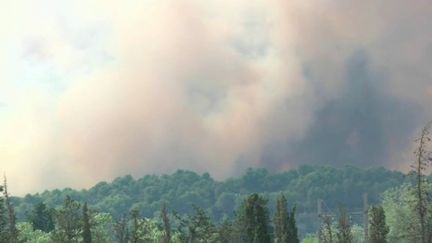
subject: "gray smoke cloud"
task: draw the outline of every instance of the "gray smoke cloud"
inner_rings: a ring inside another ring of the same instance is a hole
[[[389,80],[386,76],[371,72],[369,67],[370,62],[364,50],[353,53],[347,61],[345,69],[344,82],[341,86],[339,96],[324,102],[317,110],[312,123],[302,138],[294,141],[288,139],[282,143],[268,145],[268,150],[263,155],[263,160],[279,168],[286,158],[291,158],[298,163],[330,164],[334,165],[353,164],[359,166],[374,166],[381,165],[394,166],[400,163],[409,163],[409,161],[403,161],[403,155],[412,144],[414,137],[419,125],[423,124],[425,117],[420,104],[386,93]],[[316,85],[315,90],[319,90],[319,84]]]

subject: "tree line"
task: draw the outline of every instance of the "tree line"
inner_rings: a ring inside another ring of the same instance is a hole
[[[64,199],[62,207],[56,208],[50,208],[43,202],[35,204],[25,222],[16,223],[14,208],[10,202],[6,182],[2,189],[0,219],[1,223],[0,228],[0,243],[14,243],[23,242],[46,243],[56,242],[60,243],[117,243],[202,243],[301,243],[296,222],[296,206],[289,207],[286,197],[281,192],[277,198],[274,213],[270,215],[267,199],[258,193],[253,193],[246,197],[231,219],[226,219],[220,224],[214,223],[204,209],[194,206],[192,214],[180,214],[174,211],[170,211],[165,203],[162,204],[158,216],[151,218],[143,217],[138,209],[133,209],[128,213],[116,218],[108,213],[102,213],[90,208],[86,202],[82,204],[68,196]],[[340,207],[338,216],[334,222],[331,216],[323,216],[321,226],[316,237],[304,237],[302,242],[343,243],[349,243],[360,242],[354,236],[352,222],[344,207]],[[370,233],[368,237],[370,243],[386,243],[390,229],[386,222],[385,211],[382,205],[370,207]]]
[[[110,183],[102,182],[87,190],[75,190],[69,189],[46,191],[41,193],[31,194],[21,197],[12,197],[11,200],[15,206],[18,221],[25,221],[34,205],[43,202],[49,207],[56,208],[61,207],[66,195],[81,203],[87,202],[96,211],[110,213],[115,219],[134,209],[138,209],[143,217],[151,218],[159,214],[160,206],[165,202],[169,203],[170,210],[176,211],[180,214],[189,214],[193,212],[192,204],[204,209],[215,223],[222,223],[226,218],[230,218],[235,210],[240,207],[245,197],[253,193],[258,193],[268,199],[270,213],[275,210],[277,197],[281,192],[288,198],[290,203],[297,205],[297,224],[301,235],[316,231],[319,225],[315,219],[317,200],[324,199],[329,207],[337,208],[342,201],[348,211],[361,207],[363,203],[359,199],[364,192],[368,193],[371,204],[380,203],[382,193],[389,189],[399,186],[410,181],[407,175],[397,171],[392,171],[382,168],[373,168],[363,169],[348,165],[340,167],[309,165],[305,165],[285,172],[272,173],[264,169],[249,169],[243,176],[219,181],[215,180],[206,173],[200,175],[194,172],[181,170],[169,175],[148,175],[138,179],[129,176],[119,177]]]
[[[268,200],[256,193],[251,194],[244,200],[232,219],[226,219],[220,224],[215,224],[211,219],[206,211],[194,205],[193,213],[187,215],[178,213],[173,210],[170,214],[165,202],[161,207],[159,216],[152,218],[143,218],[138,209],[133,209],[128,213],[116,219],[107,213],[99,213],[89,207],[87,203],[82,204],[67,196],[61,207],[56,209],[47,207],[42,201],[34,206],[31,213],[25,222],[16,223],[12,204],[8,203],[9,197],[5,189],[1,204],[0,219],[2,223],[0,227],[1,236],[0,243],[35,242],[40,243],[51,242],[74,243],[78,242],[87,243],[106,243],[110,242],[127,243],[142,243],[146,242],[165,243],[233,242],[244,243],[269,243],[273,242],[284,243],[300,243],[295,216],[295,205],[290,209],[283,193],[278,196],[276,210],[271,218],[267,205]]]

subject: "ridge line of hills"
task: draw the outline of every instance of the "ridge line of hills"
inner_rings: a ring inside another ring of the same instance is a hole
[[[109,183],[101,182],[89,189],[75,190],[69,188],[53,190],[14,198],[18,220],[25,220],[32,209],[33,205],[42,201],[50,207],[56,208],[61,206],[65,197],[69,196],[80,202],[86,202],[94,209],[100,212],[106,212],[118,217],[135,208],[139,209],[144,217],[158,217],[161,204],[165,201],[170,210],[183,214],[188,214],[193,210],[193,206],[197,206],[206,210],[215,222],[220,222],[231,217],[244,198],[251,193],[258,192],[269,200],[269,209],[273,210],[275,199],[278,194],[282,192],[287,198],[290,205],[297,204],[299,227],[302,231],[309,231],[316,227],[313,224],[316,211],[317,199],[323,199],[328,209],[336,209],[339,205],[343,205],[349,210],[356,210],[362,207],[362,194],[368,192],[371,205],[379,202],[381,194],[387,190],[409,182],[410,178],[405,174],[399,171],[391,170],[380,167],[363,169],[349,165],[341,167],[337,167],[310,165],[304,165],[295,169],[282,172],[272,173],[265,169],[248,169],[243,176],[222,181],[216,181],[207,173],[199,174],[191,171],[179,170],[171,174],[159,175],[146,175],[140,178],[136,179],[129,175],[118,177]]]

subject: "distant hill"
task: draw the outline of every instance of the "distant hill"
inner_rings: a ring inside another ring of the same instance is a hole
[[[117,178],[110,183],[101,182],[88,190],[75,190],[69,189],[46,191],[42,193],[30,194],[22,198],[14,198],[17,213],[20,220],[24,220],[34,204],[43,201],[50,207],[59,207],[67,195],[78,201],[87,202],[95,209],[102,212],[108,212],[117,217],[123,214],[127,214],[132,208],[139,208],[143,216],[149,217],[158,216],[161,203],[165,201],[170,209],[180,213],[190,213],[193,204],[207,210],[216,222],[232,216],[234,211],[240,204],[245,195],[255,192],[261,193],[268,198],[270,210],[274,207],[274,199],[281,192],[285,194],[290,204],[297,204],[299,227],[303,232],[312,231],[315,226],[317,199],[322,198],[325,203],[326,210],[335,210],[339,205],[343,205],[350,210],[359,210],[362,206],[362,194],[367,191],[371,205],[379,202],[381,193],[390,188],[398,186],[408,181],[407,176],[399,171],[393,171],[382,168],[376,168],[362,169],[351,166],[337,168],[325,166],[318,166],[304,165],[296,169],[278,173],[271,173],[264,169],[250,169],[242,176],[238,178],[231,178],[224,181],[215,181],[207,172],[201,175],[191,171],[180,170],[170,175],[149,175],[136,179],[129,175]]]

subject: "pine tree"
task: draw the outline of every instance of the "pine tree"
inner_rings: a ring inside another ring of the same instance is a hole
[[[294,206],[290,212],[288,211],[287,206],[287,201],[284,195],[280,194],[277,199],[276,211],[274,217],[273,221],[275,228],[275,239],[276,243],[298,243],[299,241],[298,236],[298,232],[295,219],[295,212],[296,210]]]
[[[341,207],[339,210],[339,216],[338,220],[337,229],[338,230],[336,234],[337,238],[337,243],[352,243],[353,241],[353,237],[351,231],[351,225],[349,217],[346,211],[346,209]]]
[[[123,215],[120,219],[118,219],[114,225],[114,235],[117,240],[118,243],[126,243],[129,241],[129,237],[128,222],[127,216]]]
[[[171,227],[169,219],[168,214],[167,208],[165,203],[162,204],[162,205],[160,217],[161,217],[163,225],[164,235],[162,241],[162,243],[170,243],[171,241]]]
[[[420,225],[419,232],[420,243],[426,243],[429,237],[427,234],[427,225],[430,223],[426,221],[429,219],[428,213],[428,209],[430,202],[427,190],[427,179],[425,173],[426,170],[432,160],[432,155],[428,148],[429,144],[431,140],[430,135],[430,129],[432,125],[432,122],[429,122],[422,130],[420,138],[416,140],[418,142],[418,146],[414,153],[416,157],[416,159],[412,166],[411,165],[412,169],[411,173],[415,175],[416,181],[414,188],[415,196],[416,198],[415,207]]]
[[[387,238],[386,240],[387,235],[389,232],[389,228],[386,224],[385,219],[385,214],[384,209],[380,206],[373,206],[370,210],[370,218],[369,223],[370,227],[369,236],[369,243],[387,243]]]
[[[275,214],[273,220],[274,227],[275,231],[275,242],[278,243],[287,243],[289,237],[288,233],[289,215],[287,208],[287,201],[284,195],[282,193],[277,197],[277,202]]]
[[[234,222],[227,220],[225,220],[220,226],[218,232],[219,242],[223,242],[227,243],[234,242],[242,242],[240,228],[238,227],[239,225]]]
[[[252,194],[246,199],[241,207],[238,217],[237,223],[242,231],[243,233],[241,242],[252,243],[267,243],[271,242],[271,228],[269,223],[269,219],[268,212],[266,207],[267,201],[256,193]]]
[[[91,229],[90,218],[88,209],[87,204],[87,202],[85,202],[83,208],[82,213],[83,211],[83,218],[82,216],[83,222],[83,232],[82,230],[83,243],[92,243],[92,238]]]
[[[32,225],[34,230],[40,230],[44,232],[49,232],[53,231],[55,226],[53,216],[55,213],[53,209],[48,209],[46,205],[42,202],[39,203],[34,205],[33,208],[31,215],[29,217],[29,221]]]
[[[296,207],[294,206],[289,214],[288,227],[288,238],[286,242],[293,243],[298,243],[300,242],[298,236],[298,230],[296,225],[296,221],[295,217]]]
[[[0,197],[0,243],[8,243],[9,241],[8,221],[7,208],[6,210],[5,204],[5,200],[3,196],[1,194]],[[0,192],[4,192],[4,190],[3,186],[0,185]]]
[[[177,232],[180,232],[182,236],[182,242],[195,243],[202,243],[200,242],[213,243],[219,242],[219,236],[218,231],[215,225],[211,221],[210,217],[207,215],[206,211],[201,208],[194,206],[194,214],[187,216],[181,216],[175,212],[173,217],[177,218],[178,226]]]
[[[271,236],[269,230],[270,226],[269,225],[269,219],[267,210],[265,206],[258,204],[257,204],[255,209],[256,213],[256,227],[257,225],[256,232],[254,238],[254,243],[262,243],[271,242]]]
[[[135,208],[131,210],[132,223],[131,238],[131,243],[138,243],[139,241],[139,225],[140,227],[139,218],[139,214],[140,214],[139,210]]]
[[[57,227],[53,235],[54,241],[58,241],[68,243],[76,241],[80,233],[81,228],[81,205],[69,196],[67,196],[64,202],[63,207],[59,209],[56,213],[56,217]]]
[[[214,224],[212,223],[210,218],[205,211],[201,208],[194,206],[194,214],[189,220],[189,227],[192,231],[193,228],[194,236],[194,240],[190,242],[205,242],[209,243],[213,242],[217,242],[217,230]]]
[[[4,201],[8,214],[8,239],[9,243],[16,243],[18,240],[18,232],[16,226],[16,217],[14,208],[11,202],[10,197],[8,192],[7,181],[6,177],[4,177],[4,188],[3,186]]]

